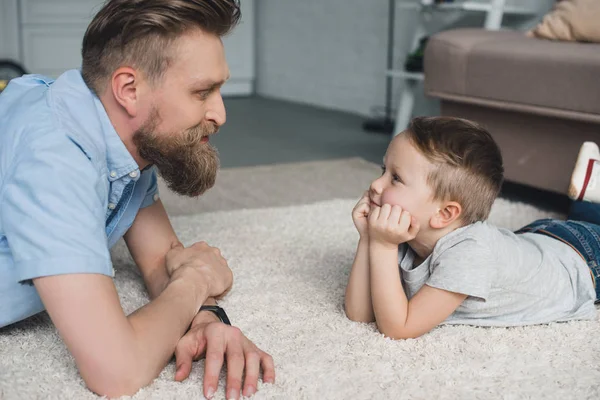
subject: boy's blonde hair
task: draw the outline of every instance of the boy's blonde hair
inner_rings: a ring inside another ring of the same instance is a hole
[[[464,225],[487,219],[493,203],[498,195],[502,186],[504,169],[500,150],[489,132],[474,122],[463,119],[448,117],[419,117],[412,120],[407,130],[402,133],[434,166],[427,176],[427,182],[433,190],[434,200],[445,201],[455,201],[462,205],[461,219]]]

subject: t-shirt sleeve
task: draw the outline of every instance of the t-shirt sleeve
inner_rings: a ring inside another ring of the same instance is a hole
[[[491,251],[487,246],[472,239],[466,239],[448,249],[438,256],[437,259],[432,261],[432,269],[431,274],[426,283],[429,286],[486,300],[489,295],[491,287],[491,282],[493,270],[497,267]]]
[[[19,154],[5,176],[4,189],[0,198],[0,222],[13,258],[19,282],[43,276],[73,273],[96,273],[114,276],[104,226],[106,210],[100,196],[104,182],[90,161],[76,145],[66,139],[62,144],[40,146]]]
[[[148,170],[149,176],[149,187],[143,200],[140,208],[144,208],[153,205],[159,198],[158,180],[157,175],[156,167],[152,166],[149,172]]]

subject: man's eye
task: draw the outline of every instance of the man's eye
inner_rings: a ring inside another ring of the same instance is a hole
[[[206,90],[208,91],[202,91],[198,92],[200,99],[205,100],[210,96],[211,92],[211,91]]]

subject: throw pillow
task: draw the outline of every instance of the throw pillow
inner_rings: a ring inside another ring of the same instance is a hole
[[[562,0],[557,3],[554,8],[535,28],[528,32],[528,36],[552,40],[594,42],[600,43],[600,0]]]

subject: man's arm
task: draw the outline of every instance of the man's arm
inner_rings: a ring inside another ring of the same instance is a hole
[[[272,358],[254,345],[236,328],[220,324],[211,324],[220,320],[210,311],[199,312],[193,319],[190,331],[178,342],[175,350],[176,362],[175,380],[182,381],[189,376],[192,366],[192,362],[205,353],[207,358],[204,377],[204,393],[209,399],[217,388],[219,376],[225,358],[227,362],[227,398],[238,399],[242,386],[242,376],[245,370],[243,382],[243,394],[249,396],[256,391],[259,368],[263,368],[263,381],[272,383],[276,377]],[[143,276],[151,298],[158,298],[169,279],[169,272],[190,261],[194,261],[203,245],[195,244],[185,249],[178,240],[161,202],[157,202],[140,210],[134,223],[125,236],[125,240],[130,251]],[[214,298],[210,297],[205,300],[203,304],[216,305]]]
[[[180,244],[161,201],[157,200],[153,205],[139,210],[133,224],[124,236],[125,242],[131,254],[143,277],[148,292],[151,299],[156,298],[165,288],[169,280],[165,262],[167,252],[172,248]]]
[[[369,264],[369,247],[368,238],[365,239],[361,238],[358,244],[357,250],[345,294],[345,311],[348,318],[354,321],[363,322],[371,322],[375,321],[371,296]]]
[[[208,295],[207,287],[193,282],[201,282],[196,272],[188,268],[181,272],[180,277],[169,282],[163,292],[153,301],[127,317],[123,313],[112,278],[97,274],[75,274],[57,275],[34,279],[35,286],[47,310],[71,353],[87,386],[96,393],[113,397],[133,394],[156,377],[170,359],[177,344]]]
[[[166,254],[174,247],[181,244],[171,224],[168,216],[161,201],[157,200],[154,204],[139,211],[133,224],[124,236],[125,241],[133,259],[141,272],[151,300],[158,297],[169,281],[169,277],[166,266]],[[210,321],[217,320],[212,312],[201,312],[198,316],[198,320]],[[217,304],[213,298],[209,298],[204,304]]]

